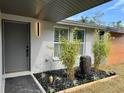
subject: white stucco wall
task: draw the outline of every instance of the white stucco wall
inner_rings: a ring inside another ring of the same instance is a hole
[[[61,62],[57,61],[53,61],[53,49],[48,48],[50,47],[53,48],[54,46],[54,28],[55,24],[53,23],[42,21],[41,22],[41,36],[38,38],[36,38],[36,36],[32,34],[32,40],[31,38],[32,42],[31,46],[32,48],[32,71],[37,72],[50,70],[63,68],[63,64],[62,66]],[[35,48],[35,52],[34,50]]]
[[[5,19],[19,21],[26,22],[30,22],[31,24],[31,70],[34,74],[35,73],[46,71],[48,70],[59,69],[64,67],[61,63],[60,61],[53,61],[53,50],[52,50],[48,47],[54,47],[54,26],[56,26],[56,24],[54,23],[44,21],[40,21],[40,36],[39,38],[36,34],[36,24],[37,20],[32,18],[19,16],[7,14],[2,13],[2,18]],[[86,29],[86,48],[85,55],[90,55],[92,58],[93,59],[92,51],[93,37],[93,31],[87,31]],[[77,61],[76,65],[80,64],[79,63],[79,61]]]
[[[85,55],[91,56],[92,64],[94,61],[94,57],[93,56],[92,49],[94,41],[94,33],[93,29],[86,29],[86,40],[85,51]]]
[[[1,93],[2,83],[2,38],[1,40],[2,36],[1,33],[2,35],[2,31],[1,18],[1,10],[0,13],[0,93]]]
[[[2,13],[2,18],[5,19],[17,21],[28,22],[32,23],[31,24],[31,71],[36,73],[38,72],[50,70],[54,69],[58,69],[63,68],[63,64],[62,66],[61,62],[55,61],[53,63],[53,50],[49,49],[49,47],[53,47],[54,45],[53,40],[54,42],[54,34],[53,27],[55,26],[54,23],[47,22],[43,21],[40,21],[40,36],[39,38],[36,34],[36,24],[37,20],[32,18],[25,17],[13,15],[7,14]],[[49,61],[46,61],[47,60]]]

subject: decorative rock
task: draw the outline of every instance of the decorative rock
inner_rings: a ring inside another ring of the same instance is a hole
[[[45,73],[41,73],[41,77],[42,79],[46,77],[46,74]]]
[[[56,77],[56,80],[61,80],[61,78],[60,77]]]
[[[116,74],[115,72],[111,72],[111,71],[106,72],[102,70],[95,71],[92,67],[91,72],[93,73],[90,75],[86,74],[82,75],[79,67],[78,67],[74,70],[76,70],[75,73],[75,80],[72,81],[67,79],[66,74],[66,69],[62,69],[50,71],[40,73],[34,74],[35,76],[41,84],[45,90],[46,92],[47,93],[54,93],[65,89],[74,87],[75,86],[83,84],[94,81],[107,77],[112,76],[112,74]],[[42,77],[44,78],[41,78]]]
[[[105,73],[109,76],[111,75],[111,72],[109,71]]]
[[[53,76],[49,76],[49,83],[53,83]]]
[[[58,77],[56,77],[55,81],[54,79],[54,84],[57,85],[61,83],[62,83],[62,78]]]
[[[113,71],[110,72],[111,75],[115,75],[116,73]]]
[[[94,80],[99,80],[100,78],[96,75],[98,74],[94,74],[93,76]]]
[[[77,80],[73,80],[74,87],[75,86],[79,85],[78,84],[78,81]]]
[[[55,93],[55,89],[54,89],[50,87],[48,89],[48,93]]]

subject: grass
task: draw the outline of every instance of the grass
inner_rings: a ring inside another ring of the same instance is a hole
[[[115,78],[108,81],[102,82],[100,82],[96,84],[92,85],[88,87],[86,87],[82,89],[72,93],[124,93],[124,63],[121,64],[113,65],[104,65],[100,66],[100,69],[102,69],[106,71],[111,71],[112,70],[116,72],[119,76]]]

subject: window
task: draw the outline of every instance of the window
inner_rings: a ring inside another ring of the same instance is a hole
[[[64,37],[64,38],[68,39],[69,34],[68,33],[68,28],[65,28],[55,27],[54,36],[54,57],[59,57],[60,55],[60,50],[61,52],[60,47],[60,37]]]
[[[104,35],[105,32],[104,31],[100,31],[99,34],[99,40],[101,40],[101,39]]]
[[[74,35],[74,39],[80,40],[81,42],[80,48],[81,46],[80,51],[80,55],[83,55],[84,42],[84,30],[80,29],[82,30],[79,29],[79,31],[78,29]]]
[[[59,57],[60,55],[61,50],[60,49],[60,37],[65,37],[63,38],[69,39],[69,29],[67,28],[59,27],[55,27],[54,30],[54,57]],[[83,55],[84,51],[84,30],[80,29],[79,28],[73,36],[73,39],[81,40],[81,41],[80,48],[81,46],[80,51],[80,55]]]

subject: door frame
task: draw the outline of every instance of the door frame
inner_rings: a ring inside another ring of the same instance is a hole
[[[5,43],[5,40],[4,40],[4,24],[5,22],[18,23],[18,24],[28,24],[29,27],[28,34],[29,34],[29,40],[28,40],[28,44],[29,44],[29,57],[28,57],[29,62],[28,62],[29,68],[28,68],[29,70],[26,71],[31,71],[31,23],[30,22],[15,21],[15,20],[2,19],[2,72],[3,74],[7,74],[5,70],[5,47],[4,46],[6,45],[4,43]],[[25,72],[25,71],[21,71],[21,72]],[[14,73],[18,73],[18,72],[14,72]],[[13,72],[12,72],[13,73]]]

